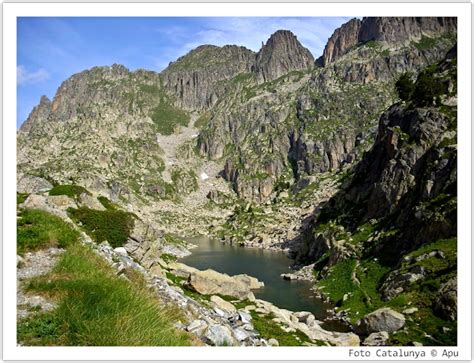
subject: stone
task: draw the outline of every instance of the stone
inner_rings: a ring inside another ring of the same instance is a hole
[[[216,295],[212,295],[210,298],[211,303],[213,306],[218,308],[222,310],[227,314],[231,314],[237,311],[234,305],[233,305],[229,302],[224,300],[220,297]]]
[[[204,336],[208,343],[214,346],[231,346],[236,344],[235,340],[232,335],[232,331],[226,326],[220,325],[210,325],[207,330]]]
[[[243,324],[247,324],[251,322],[252,318],[251,314],[244,310],[238,310],[239,318],[242,322]]]
[[[358,323],[356,326],[355,331],[358,334],[364,335],[368,335],[374,332],[380,332],[384,331],[390,333],[394,332],[402,328],[405,324],[405,319],[404,315],[389,308],[381,308],[368,314],[362,319]]]
[[[17,183],[17,193],[38,193],[46,191],[52,189],[53,185],[47,180],[40,177],[29,175],[25,175],[19,179]]]
[[[197,320],[192,321],[186,328],[187,331],[199,336],[203,334],[206,329],[207,329],[208,325],[204,320],[197,319]]]
[[[264,287],[264,283],[260,281],[256,278],[245,274],[240,274],[238,275],[234,275],[233,277],[235,280],[243,282],[243,283],[248,285],[250,289],[258,289],[262,287]]]
[[[242,341],[244,341],[250,337],[250,336],[249,332],[241,328],[237,328],[233,330],[233,334],[236,339],[241,342]]]
[[[190,287],[200,294],[209,295],[216,294],[230,296],[243,300],[244,299],[249,299],[253,294],[251,293],[249,285],[237,280],[226,274],[222,274],[210,269],[206,269],[208,270],[192,272],[189,277],[188,283]]]
[[[279,344],[278,340],[274,339],[275,338],[271,338],[268,340],[268,344],[271,346],[279,346]]]
[[[406,315],[410,315],[418,311],[418,308],[414,307],[410,307],[412,308],[408,308],[402,311],[402,313]]]
[[[363,341],[362,345],[369,346],[384,346],[388,340],[389,339],[389,335],[387,332],[383,331],[382,332],[372,333]]]
[[[434,304],[434,312],[445,319],[452,320],[457,320],[457,282],[456,278],[453,278],[441,285]]]
[[[79,202],[80,200],[79,205],[83,207],[86,207],[92,209],[103,211],[107,209],[102,205],[97,198],[87,193],[83,193],[80,195]]]
[[[313,322],[315,319],[314,315],[309,312],[305,311],[300,311],[302,312],[297,312],[293,313],[293,316],[295,316],[299,322],[306,322],[311,315]]]
[[[127,250],[123,247],[118,247],[114,249],[115,252],[120,255],[124,256],[128,256]]]
[[[423,344],[419,342],[414,341],[413,340],[412,345],[418,347],[422,347],[423,345]]]
[[[169,269],[174,275],[188,279],[189,278],[191,274],[195,273],[200,272],[199,270],[193,267],[186,265],[182,263],[174,262],[168,264]]]

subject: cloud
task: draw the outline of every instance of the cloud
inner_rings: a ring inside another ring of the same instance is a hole
[[[50,74],[43,67],[35,71],[28,71],[23,65],[17,65],[17,79],[18,85],[34,84],[46,81],[50,78]]]

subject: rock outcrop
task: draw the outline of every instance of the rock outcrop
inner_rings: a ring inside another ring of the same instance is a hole
[[[408,41],[417,41],[421,40],[423,36],[432,37],[436,37],[443,34],[456,33],[457,29],[457,18],[439,17],[367,17],[362,20],[354,19],[344,24],[334,32],[327,42],[322,56],[318,60],[319,64],[325,66],[341,57],[359,45],[371,41],[379,41],[391,43],[404,43]]]
[[[356,332],[361,335],[368,335],[372,333],[377,333],[382,332],[391,333],[396,331],[402,328],[405,324],[405,319],[404,315],[393,310],[389,308],[381,308],[367,315],[362,319],[358,323],[355,329]]]
[[[259,83],[269,82],[282,76],[291,71],[298,70],[305,70],[311,67],[315,61],[309,50],[303,47],[292,32],[285,30],[279,30],[272,35],[256,55],[256,63],[253,69],[257,76]]]

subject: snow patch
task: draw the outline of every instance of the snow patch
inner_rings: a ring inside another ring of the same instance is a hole
[[[206,173],[202,172],[204,173],[201,173],[200,177],[202,181],[204,181],[210,178],[209,177]]]

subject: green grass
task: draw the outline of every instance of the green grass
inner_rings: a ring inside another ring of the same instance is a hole
[[[165,234],[164,237],[163,237],[166,243],[179,246],[185,246],[187,245],[186,241],[170,234]]]
[[[155,124],[157,132],[161,133],[163,135],[172,135],[175,131],[176,127],[183,126],[187,126],[189,123],[189,117],[188,113],[182,110],[175,107],[162,99],[162,100],[158,106],[152,109],[152,112],[150,116]]]
[[[80,222],[86,231],[95,241],[99,243],[107,240],[112,247],[119,247],[125,244],[130,234],[134,224],[133,215],[127,212],[116,210],[110,210],[101,211],[82,207],[77,209],[73,208],[68,208],[68,213],[73,220],[77,222]]]
[[[177,262],[177,257],[171,254],[164,253],[160,255],[160,258],[167,263]]]
[[[24,203],[25,199],[26,200],[29,195],[28,193],[18,193],[17,191],[17,205]]]
[[[80,196],[81,194],[85,193],[90,195],[89,191],[83,187],[78,185],[56,185],[49,191],[49,195],[52,196],[61,195],[65,195],[69,197],[77,200]]]
[[[26,252],[49,247],[57,247],[64,248],[76,242],[80,234],[60,218],[44,211],[33,209],[25,209],[20,215],[20,217],[17,221],[17,253],[22,255]]]
[[[211,116],[211,114],[210,113],[206,111],[207,112],[203,112],[196,121],[194,125],[194,126],[200,130],[204,128],[209,123]]]
[[[419,50],[425,50],[430,49],[435,46],[437,42],[436,39],[431,38],[426,36],[422,36],[421,40],[418,42],[414,43],[415,47]]]
[[[117,210],[118,208],[116,204],[112,203],[109,199],[104,196],[101,196],[97,197],[98,201],[108,210]]]
[[[272,320],[272,319],[276,317],[272,314],[264,315],[260,315],[251,310],[252,322],[256,330],[260,333],[261,337],[267,339],[274,338],[279,342],[279,346],[301,346],[305,342],[312,342],[305,334],[297,330],[296,332],[290,333],[285,332],[280,325]],[[320,342],[322,346],[326,344]]]
[[[50,274],[33,279],[26,288],[32,292],[46,295],[58,301],[58,307],[52,312],[38,315],[19,321],[17,334],[19,341],[26,345],[110,346],[175,346],[188,345],[192,342],[188,335],[175,329],[172,324],[182,317],[176,310],[162,306],[147,288],[144,280],[136,273],[133,283],[117,277],[109,265],[86,246],[78,244],[70,247],[63,256]]]

